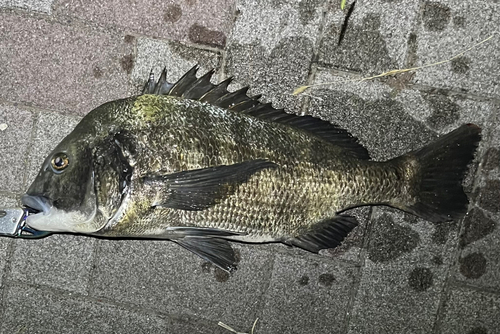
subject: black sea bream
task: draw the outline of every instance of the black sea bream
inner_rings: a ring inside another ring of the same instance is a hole
[[[338,246],[357,223],[354,217],[340,213],[347,209],[364,205],[388,205],[436,222],[459,219],[466,213],[468,201],[461,184],[468,165],[473,158],[480,138],[480,128],[471,124],[464,125],[425,147],[385,162],[371,161],[366,149],[347,131],[318,118],[292,115],[247,96],[245,88],[231,93],[226,90],[230,80],[214,85],[209,82],[213,71],[197,79],[195,67],[174,84],[167,83],[165,71],[156,84],[151,77],[141,95],[106,103],[90,112],[46,159],[36,179],[22,199],[24,205],[38,213],[30,215],[26,222],[29,227],[42,231],[67,232],[113,237],[150,238],[170,239],[223,269],[230,270],[235,267],[235,257],[229,241],[259,242],[281,242],[314,252]]]

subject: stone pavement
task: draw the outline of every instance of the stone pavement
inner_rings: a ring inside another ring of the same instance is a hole
[[[279,245],[235,245],[241,256],[240,268],[231,277],[169,241],[120,241],[58,234],[41,240],[0,239],[0,333],[230,333],[216,324],[221,321],[240,331],[248,332],[257,317],[256,334],[281,333],[448,333],[487,334],[500,333],[500,62],[500,35],[451,62],[412,73],[360,83],[349,81],[316,88],[296,97],[289,94],[298,86],[373,75],[392,69],[418,66],[447,59],[494,33],[500,25],[500,3],[496,0],[433,1],[387,0],[358,0],[342,44],[337,43],[346,11],[340,11],[340,1],[314,0],[204,0],[127,1],[113,0],[0,0],[0,206],[15,206],[37,172],[42,159],[88,111],[102,103],[136,93],[150,72],[168,66],[171,81],[198,62],[204,71],[215,67],[219,80],[234,75],[233,89],[250,84],[252,94],[263,93],[263,99],[292,112],[311,114],[339,124],[361,139],[374,159],[387,159],[417,148],[464,123],[473,122],[483,127],[483,141],[465,184],[471,199],[470,213],[460,222],[434,224],[390,208],[363,208],[351,210],[362,222],[341,248],[316,255]]]

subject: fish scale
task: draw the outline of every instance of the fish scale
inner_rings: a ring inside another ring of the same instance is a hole
[[[279,135],[260,124],[254,128],[249,127],[247,132],[254,137],[274,137],[274,151],[270,141],[263,141],[258,145],[247,146],[248,142],[242,143],[236,142],[232,128],[224,125],[239,121],[242,115],[233,115],[234,119],[226,120],[223,111],[215,110],[209,117],[205,114],[192,126],[176,134],[180,138],[192,138],[179,144],[183,148],[176,158],[185,170],[211,167],[203,163],[203,159],[212,153],[197,143],[215,143],[212,145],[233,153],[224,155],[227,161],[216,161],[220,164],[231,164],[259,158],[265,158],[276,162],[281,166],[285,165],[295,167],[276,171],[262,172],[240,187],[238,191],[221,204],[202,212],[191,212],[181,211],[168,213],[168,220],[172,225],[179,226],[219,227],[238,222],[239,229],[235,232],[246,232],[250,240],[252,232],[258,235],[268,234],[272,237],[279,236],[283,238],[292,237],[321,220],[334,216],[340,209],[373,199],[358,191],[365,189],[370,190],[370,184],[363,184],[364,179],[376,188],[380,178],[369,177],[377,171],[385,171],[377,163],[356,161],[345,157],[340,165],[338,157],[342,152],[335,147],[330,147],[319,139],[313,144],[311,139],[300,133],[294,133],[286,138],[286,131],[279,131]],[[325,147],[321,155],[330,157],[330,169],[344,168],[336,173],[319,167],[311,168],[311,164],[306,162],[295,164],[311,155],[310,149],[313,145]],[[208,123],[221,125],[215,135],[213,131],[200,131]],[[342,175],[348,174],[356,177],[347,178],[346,182],[329,182],[329,180],[343,180]],[[278,183],[281,193],[274,193],[268,188]],[[222,212],[232,220],[227,222],[220,218]],[[146,219],[147,226],[154,226],[154,219]],[[283,194],[287,194],[288,202],[282,203]],[[289,207],[297,208],[294,213],[284,209]],[[184,118],[187,114],[180,112],[177,117]],[[184,125],[187,121],[183,119],[176,122]],[[365,164],[365,168],[358,168],[359,163]],[[167,105],[173,98],[169,98],[164,101]],[[189,122],[193,122],[194,117],[191,113]],[[148,166],[137,166],[138,171]],[[162,152],[149,152],[155,156]],[[300,196],[300,190],[308,190]],[[251,219],[259,216],[266,219]],[[287,224],[280,224],[279,221],[287,221]],[[157,96],[147,98],[162,99]],[[182,99],[173,103],[183,103]],[[168,110],[167,106],[158,110]],[[145,156],[143,162],[150,160]],[[189,112],[194,113],[192,106]],[[276,222],[276,216],[281,218]],[[159,223],[163,228],[165,223]],[[306,152],[305,156],[299,152]],[[396,182],[391,185],[397,187]]]

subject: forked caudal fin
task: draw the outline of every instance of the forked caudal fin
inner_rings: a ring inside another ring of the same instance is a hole
[[[462,186],[463,178],[469,164],[473,160],[476,149],[481,138],[481,129],[473,124],[466,124],[441,137],[434,142],[418,150],[396,159],[409,159],[415,161],[415,176],[414,183],[416,191],[413,196],[416,200],[413,204],[400,208],[433,222],[443,222],[462,218],[467,211],[468,200]]]

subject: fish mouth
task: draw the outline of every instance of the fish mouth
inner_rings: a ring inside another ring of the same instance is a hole
[[[22,203],[30,213],[26,219],[26,225],[38,231],[43,231],[65,233],[88,233],[95,232],[98,228],[94,223],[97,208],[94,201],[93,195],[87,202],[87,206],[83,206],[75,209],[67,210],[55,206],[53,201],[43,196],[26,194],[21,197]]]
[[[52,206],[50,200],[42,196],[30,195],[26,194],[21,197],[21,201],[23,205],[27,207],[28,210],[33,211],[33,214],[36,215],[40,214],[47,215],[50,213]]]

